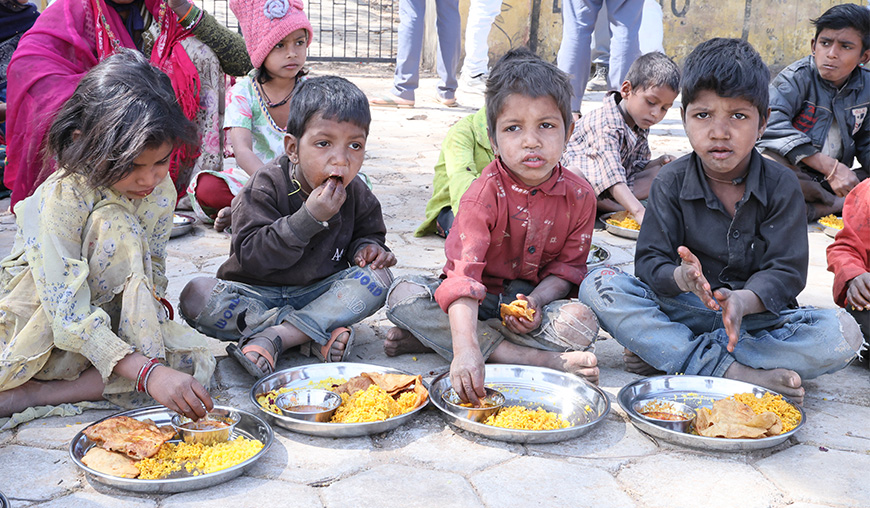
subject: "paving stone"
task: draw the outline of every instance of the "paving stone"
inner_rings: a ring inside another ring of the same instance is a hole
[[[520,457],[515,460],[472,475],[471,482],[480,494],[480,498],[487,506],[512,507],[545,506],[572,506],[617,507],[621,508],[636,506],[634,502],[624,493],[611,475],[600,469],[586,465],[571,464],[564,461],[537,457]]]
[[[870,407],[870,373],[866,367],[851,365],[837,372],[814,379],[806,380],[802,383],[807,393],[807,398],[815,398],[867,407]]]
[[[759,461],[756,465],[757,469],[780,489],[796,501],[849,506],[867,506],[867,502],[870,497],[870,484],[867,480],[867,472],[870,468],[870,455],[863,453],[854,453],[835,450],[822,451],[816,446],[794,446],[777,454]]]
[[[157,506],[157,502],[153,500],[145,498],[120,495],[114,496],[110,505],[107,505],[107,498],[99,493],[89,492],[76,492],[69,495],[52,500],[52,501],[39,504],[40,508],[103,508],[107,506],[122,506],[126,508],[147,508]]]
[[[41,419],[23,424],[19,427],[17,439],[19,444],[43,448],[57,449],[66,451],[75,435],[93,422],[117,412],[117,410],[91,410],[75,416]]]
[[[530,451],[568,457],[607,458],[619,458],[644,456],[654,453],[657,449],[655,444],[617,413],[612,410],[611,414],[593,430],[576,438],[555,443],[526,445]]]
[[[0,449],[0,485],[7,498],[31,501],[47,501],[65,492],[78,482],[78,472],[67,451],[49,450],[17,445],[6,445]]]
[[[737,460],[731,460],[726,456],[713,455],[706,457],[674,453],[642,458],[627,466],[617,474],[618,483],[635,499],[645,507],[651,508],[679,506],[704,506],[710,508],[729,508],[737,506],[743,508],[779,506],[785,498],[764,476],[750,466]]]
[[[458,474],[438,471],[429,471],[407,466],[389,464],[371,468],[350,478],[339,481],[323,489],[322,498],[328,508],[355,508],[369,506],[383,508],[428,508],[436,505],[440,508],[470,508],[483,506],[468,481]]]
[[[161,508],[213,508],[217,506],[236,507],[259,506],[291,506],[295,508],[321,508],[322,504],[315,488],[279,481],[269,481],[253,478],[241,477],[229,482],[207,489],[181,493],[170,496],[161,502]]]
[[[374,460],[371,440],[368,436],[352,438],[324,438],[295,433],[279,427],[275,427],[275,440],[269,452],[249,470],[248,475],[255,477],[282,480],[302,484],[327,484],[368,468]]]
[[[802,444],[818,446],[839,450],[870,454],[870,426],[857,424],[860,422],[870,422],[870,408],[861,406],[841,404],[836,402],[813,399],[807,399],[803,407],[806,412],[807,422],[796,435],[797,440]]]

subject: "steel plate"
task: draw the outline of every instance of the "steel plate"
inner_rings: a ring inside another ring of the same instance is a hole
[[[609,259],[610,255],[609,251],[605,248],[599,245],[591,244],[589,252],[587,259],[587,267],[590,268],[598,266],[603,264]]]
[[[10,508],[10,504],[8,500],[5,495],[1,492],[0,493],[0,508]]]
[[[428,401],[420,407],[410,412],[383,421],[359,423],[327,423],[306,421],[287,415],[279,415],[263,408],[257,401],[258,395],[284,387],[293,388],[302,388],[327,378],[349,379],[366,372],[409,374],[396,369],[370,364],[342,362],[306,365],[276,372],[259,380],[250,390],[250,399],[263,417],[272,424],[295,432],[322,437],[356,437],[389,431],[409,421],[428,405]]]
[[[821,228],[826,235],[832,238],[836,237],[837,233],[839,233],[842,229],[835,228],[830,226],[827,226],[817,221],[818,226]]]
[[[185,234],[191,231],[196,221],[195,218],[187,215],[175,213],[173,216],[173,227],[170,236],[172,238]]]
[[[806,416],[802,408],[783,395],[783,399],[793,405],[801,413],[801,420],[795,428],[788,432],[775,436],[757,439],[740,439],[714,438],[679,432],[660,427],[641,417],[634,409],[635,402],[643,403],[654,399],[662,401],[672,400],[686,404],[694,408],[711,407],[714,401],[740,393],[751,393],[760,396],[767,392],[777,393],[759,386],[736,380],[715,377],[678,375],[643,378],[621,388],[617,398],[620,406],[628,415],[632,423],[640,430],[662,440],[687,447],[709,450],[735,452],[762,449],[780,444],[800,430],[806,421]]]
[[[562,415],[572,426],[563,429],[535,431],[502,428],[474,422],[450,411],[440,396],[452,388],[448,372],[437,377],[432,383],[430,389],[430,398],[447,422],[463,430],[495,440],[522,443],[549,443],[574,438],[590,431],[602,422],[610,411],[610,403],[605,393],[599,388],[574,375],[541,367],[499,364],[485,364],[486,386],[500,391],[506,397],[505,406],[520,405],[531,409],[539,407]]]
[[[110,486],[130,491],[149,493],[175,493],[206,488],[224,483],[240,475],[266,454],[274,439],[273,431],[267,423],[255,415],[245,411],[225,406],[215,406],[221,409],[232,409],[238,412],[241,418],[231,437],[243,436],[250,439],[257,439],[265,445],[256,455],[241,463],[221,471],[195,476],[183,469],[170,475],[166,478],[149,480],[116,477],[93,470],[80,460],[95,443],[86,437],[82,431],[73,438],[69,449],[70,455],[75,464],[84,471],[91,480]],[[149,419],[159,426],[169,425],[174,412],[163,406],[150,407],[123,412],[101,419],[93,424],[115,416],[125,416],[141,420]],[[178,438],[170,442],[179,442]]]
[[[637,239],[640,231],[613,225],[608,223],[607,220],[613,218],[617,220],[622,220],[627,213],[623,211],[621,212],[615,212],[601,215],[601,221],[604,223],[606,231],[616,236],[631,239]]]

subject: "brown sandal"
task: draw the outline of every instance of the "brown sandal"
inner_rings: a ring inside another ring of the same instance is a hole
[[[261,335],[256,335],[246,338],[239,339],[239,345],[233,344],[229,344],[226,348],[227,353],[238,361],[241,366],[250,374],[254,377],[258,379],[274,372],[276,361],[283,349],[283,344],[278,334],[271,338]],[[264,370],[246,356],[244,352],[253,352],[266,359],[268,366],[268,370]],[[247,343],[256,338],[264,338],[270,341],[274,349],[271,351],[261,346]]]
[[[355,332],[352,328],[344,327],[338,327],[331,332],[331,336],[328,342],[323,347],[319,348],[315,346],[311,348],[311,352],[322,361],[326,363],[331,363],[331,349],[337,338],[344,333],[350,333],[341,357],[339,361],[344,362],[349,357],[355,337]]]

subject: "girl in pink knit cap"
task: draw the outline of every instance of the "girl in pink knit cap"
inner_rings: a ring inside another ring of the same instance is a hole
[[[202,220],[214,221],[215,230],[222,231],[231,224],[231,202],[254,172],[273,159],[283,154],[290,99],[297,83],[308,72],[304,67],[307,49],[312,39],[312,27],[303,10],[302,0],[230,0],[229,5],[239,22],[254,69],[231,88],[225,113],[224,124],[238,167],[219,172],[202,171],[190,185],[189,192],[194,209]]]

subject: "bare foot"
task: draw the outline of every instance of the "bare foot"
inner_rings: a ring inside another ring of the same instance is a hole
[[[805,393],[800,376],[795,372],[791,370],[781,368],[768,370],[751,368],[735,361],[725,372],[724,377],[743,381],[759,385],[777,392],[788,397],[798,404],[802,405]]]
[[[223,207],[217,214],[215,218],[214,229],[219,232],[223,231],[232,225],[232,212],[231,207]]]
[[[598,384],[599,378],[599,369],[597,366],[597,357],[592,352],[572,351],[570,352],[556,353],[550,363],[549,367],[579,376],[594,384]]]
[[[410,331],[402,329],[398,327],[393,327],[387,333],[384,343],[384,351],[387,356],[392,357],[404,354],[417,353],[432,352],[432,350],[419,341]]]
[[[625,347],[623,357],[625,365],[627,371],[636,374],[644,376],[650,376],[662,374],[662,372],[648,364],[637,355]]]
[[[41,387],[40,381],[30,380],[19,386],[5,391],[0,392],[0,417],[8,417],[15,413],[21,412],[27,408],[38,404],[36,401],[36,394]]]

